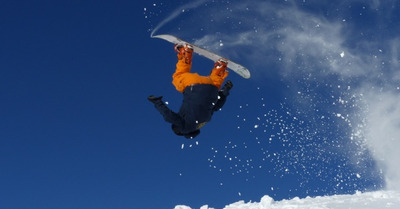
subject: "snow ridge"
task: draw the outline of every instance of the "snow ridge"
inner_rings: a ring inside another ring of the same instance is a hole
[[[368,192],[364,193],[358,192],[352,195],[338,195],[328,196],[308,197],[301,199],[297,197],[290,200],[275,201],[267,195],[261,198],[260,202],[251,202],[245,203],[243,200],[226,206],[222,209],[351,209],[375,209],[379,208],[396,209],[400,208],[400,193],[395,191],[376,191],[374,192]],[[179,205],[173,209],[192,209],[189,206]],[[215,209],[205,205],[199,208],[202,209]]]

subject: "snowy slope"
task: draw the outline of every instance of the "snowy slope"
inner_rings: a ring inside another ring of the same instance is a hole
[[[381,209],[385,208],[396,209],[400,209],[400,193],[393,191],[375,191],[377,192],[358,193],[351,195],[340,195],[317,197],[312,198],[308,197],[303,199],[297,198],[289,200],[275,201],[267,195],[261,198],[260,202],[252,202],[246,203],[241,201],[225,206],[224,209]],[[193,209],[187,206],[178,205],[173,209]],[[206,205],[199,209],[213,209]]]

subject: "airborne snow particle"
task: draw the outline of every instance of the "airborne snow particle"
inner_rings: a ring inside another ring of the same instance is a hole
[[[340,56],[343,58],[345,55],[344,51],[342,52],[341,52]]]

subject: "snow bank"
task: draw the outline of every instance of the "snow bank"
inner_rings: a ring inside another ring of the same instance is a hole
[[[351,209],[379,209],[383,208],[392,209],[400,209],[400,193],[393,191],[377,191],[373,192],[362,193],[358,192],[353,195],[344,195],[324,196],[311,198],[309,197],[302,199],[296,197],[290,200],[275,201],[267,195],[261,198],[260,202],[251,202],[245,203],[244,201],[240,201],[231,204],[224,207],[224,209]],[[179,205],[173,209],[193,209],[187,206]],[[214,209],[207,206],[209,205],[204,205],[199,209]]]

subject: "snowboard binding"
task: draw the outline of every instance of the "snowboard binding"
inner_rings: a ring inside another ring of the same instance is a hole
[[[175,51],[178,52],[178,60],[184,59],[185,63],[187,64],[191,64],[193,51],[193,46],[192,46],[189,44],[176,44],[174,47]]]
[[[217,69],[224,68],[222,69],[227,69],[228,61],[228,60],[224,58],[219,58],[221,59],[218,59],[215,63],[214,67]]]

